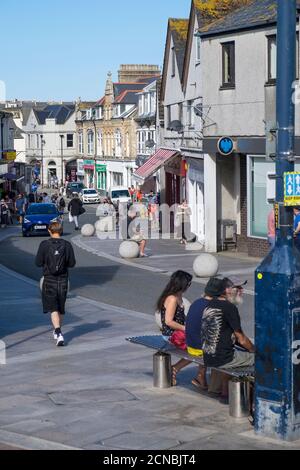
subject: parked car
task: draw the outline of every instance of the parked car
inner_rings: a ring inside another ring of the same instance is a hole
[[[48,235],[48,228],[51,223],[56,222],[63,223],[63,215],[58,209],[55,204],[31,204],[27,210],[23,219],[22,228],[22,233],[24,238],[31,235]]]
[[[85,188],[80,191],[79,196],[83,203],[88,204],[90,204],[101,203],[99,194],[96,189],[89,189]]]
[[[78,193],[79,194],[85,187],[86,186],[82,183],[74,182],[72,183],[68,183],[66,190],[66,195],[69,199],[70,198],[72,197],[74,193]]]

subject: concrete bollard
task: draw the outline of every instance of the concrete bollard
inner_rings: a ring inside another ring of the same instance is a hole
[[[82,227],[81,232],[82,236],[87,237],[93,237],[95,233],[95,228],[94,226],[90,224],[87,224]]]
[[[196,276],[202,278],[208,278],[216,276],[218,272],[219,266],[218,261],[213,255],[205,253],[203,253],[198,256],[195,260],[193,266],[193,270]]]
[[[134,259],[139,257],[139,253],[140,251],[138,243],[134,241],[126,241],[122,242],[119,249],[119,253],[122,258],[127,259]]]

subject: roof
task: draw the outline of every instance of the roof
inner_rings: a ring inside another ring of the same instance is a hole
[[[42,110],[38,110],[34,109],[35,114],[39,123],[43,125],[46,121],[46,119],[55,119],[57,124],[61,125],[65,123],[75,111],[75,105],[48,105]]]
[[[138,104],[139,98],[138,94],[136,94],[140,92],[140,90],[135,90],[129,91],[131,90],[125,90],[115,99],[114,103],[117,104]]]
[[[226,32],[257,27],[277,23],[277,0],[239,0],[231,0],[236,2],[236,7],[240,3],[239,8],[223,17],[201,27],[199,31],[201,36],[205,36],[221,34]],[[298,8],[300,7],[300,0],[297,0]]]
[[[183,69],[187,37],[189,24],[189,19],[179,19],[169,18],[169,24],[170,32],[173,39],[178,68],[180,77],[181,77]]]

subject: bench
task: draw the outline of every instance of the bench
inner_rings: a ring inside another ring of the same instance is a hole
[[[202,366],[204,366],[204,362],[202,357],[191,356],[188,352],[180,349],[164,340],[161,335],[152,335],[150,336],[143,336],[126,338],[130,343],[140,345],[156,351],[153,362],[154,366],[153,369],[154,383],[154,387],[165,388],[171,385],[171,369],[170,367],[172,355],[184,359]],[[229,387],[229,410],[230,416],[237,418],[244,417],[248,414],[250,409],[249,402],[249,395],[250,383],[254,381],[254,366],[252,367],[241,367],[228,369],[212,367],[209,369],[221,372],[230,376],[231,380]],[[163,370],[157,371],[155,369],[159,359],[161,359],[160,366]],[[166,378],[163,387],[159,382],[162,376]],[[159,374],[161,377],[157,377]]]

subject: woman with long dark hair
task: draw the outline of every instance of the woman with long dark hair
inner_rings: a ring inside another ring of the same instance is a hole
[[[188,290],[191,285],[193,276],[188,273],[183,271],[177,271],[172,275],[170,280],[157,302],[157,308],[161,315],[162,331],[163,338],[168,342],[175,331],[180,331],[185,332],[185,311],[183,301],[183,294]],[[172,385],[176,386],[176,376],[179,371],[190,363],[190,361],[182,359],[172,367]]]

